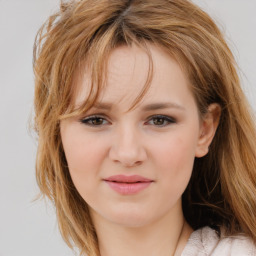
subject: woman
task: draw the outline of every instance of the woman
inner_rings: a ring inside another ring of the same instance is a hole
[[[235,66],[235,61],[219,30],[209,16],[190,1],[184,0],[135,0],[131,1],[83,0],[62,4],[60,12],[50,17],[39,32],[35,47],[35,124],[39,137],[37,161],[37,180],[42,193],[50,198],[55,204],[61,234],[70,247],[78,247],[81,255],[100,256],[117,255],[256,255],[255,243],[256,239],[256,172],[255,125],[246,99],[241,89]]]

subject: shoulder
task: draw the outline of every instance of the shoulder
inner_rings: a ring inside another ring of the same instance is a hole
[[[181,255],[182,256],[239,256],[243,255],[244,256],[256,256],[256,247],[252,240],[244,236],[236,236],[221,238],[218,235],[215,230],[214,230],[209,227],[204,227],[193,232],[190,237]]]

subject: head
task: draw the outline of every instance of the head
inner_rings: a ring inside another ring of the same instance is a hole
[[[187,82],[188,89],[194,100],[198,115],[198,122],[203,121],[213,109],[219,109],[216,113],[218,127],[215,136],[211,138],[209,149],[195,158],[191,175],[182,198],[184,216],[194,229],[207,225],[217,228],[224,226],[229,233],[245,232],[251,236],[256,228],[252,217],[248,218],[251,213],[256,212],[255,194],[255,151],[253,143],[255,139],[255,128],[249,112],[249,107],[240,86],[233,57],[221,33],[209,16],[188,0],[107,1],[84,0],[71,2],[61,6],[60,12],[51,17],[40,31],[35,50],[35,59],[34,66],[36,83],[35,96],[35,122],[39,137],[37,164],[37,180],[42,192],[55,202],[61,233],[67,242],[73,240],[78,247],[92,255],[97,255],[97,239],[88,206],[76,189],[70,174],[61,136],[61,122],[83,115],[90,110],[108,88],[108,69],[114,54],[120,49],[140,49],[148,58],[148,72],[144,83],[129,106],[128,111],[135,111],[152,88],[156,66],[155,59],[152,49],[156,48],[174,61],[180,68]],[[83,71],[89,79],[86,96],[78,105],[76,99],[80,89],[78,79]]]

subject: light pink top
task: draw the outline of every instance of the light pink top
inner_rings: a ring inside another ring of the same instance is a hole
[[[256,245],[252,241],[252,240],[246,237],[242,236],[220,238],[215,231],[209,227],[205,227],[200,229],[193,232],[190,237],[187,244],[182,252],[181,256],[256,256]]]

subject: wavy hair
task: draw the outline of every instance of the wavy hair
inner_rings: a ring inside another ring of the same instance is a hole
[[[97,236],[89,212],[87,204],[78,193],[71,179],[62,145],[60,134],[60,120],[88,110],[95,102],[104,83],[108,58],[111,51],[118,46],[135,44],[143,49],[150,55],[147,45],[154,44],[161,47],[179,62],[188,78],[200,113],[204,115],[210,103],[218,103],[222,109],[219,126],[208,153],[204,158],[196,158],[191,179],[182,199],[184,216],[194,230],[207,225],[219,231],[224,228],[226,236],[242,233],[250,237],[256,242],[256,135],[255,120],[240,85],[235,60],[220,31],[212,19],[200,8],[188,0],[74,0],[61,4],[59,11],[50,17],[38,32],[34,48],[35,95],[34,101],[35,117],[35,128],[38,134],[38,149],[36,163],[36,178],[42,194],[51,199],[55,206],[61,234],[70,247],[78,247],[82,255],[99,256]],[[85,62],[90,68],[92,82],[89,95],[80,109],[74,109],[73,99],[74,87],[74,75]],[[150,78],[135,101],[134,106],[140,101],[150,84]]]

